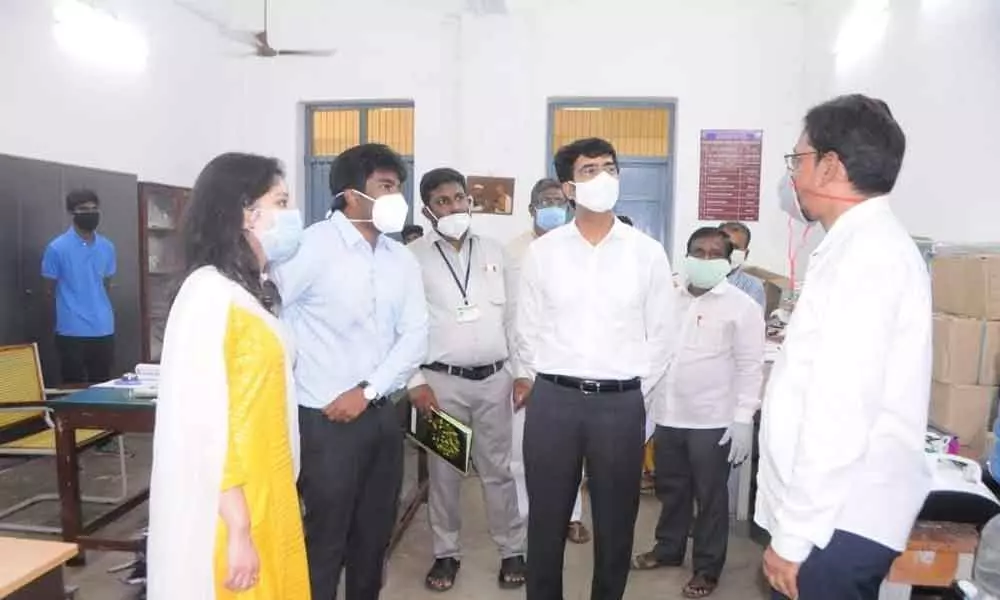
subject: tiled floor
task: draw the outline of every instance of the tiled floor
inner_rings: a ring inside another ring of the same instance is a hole
[[[457,600],[493,600],[523,598],[523,591],[502,591],[496,584],[498,556],[487,532],[480,489],[477,480],[469,479],[463,491],[463,540],[465,551],[462,568],[455,586],[448,594],[426,591],[422,581],[431,561],[430,535],[425,512],[418,516],[391,558],[387,586],[381,597],[385,600],[411,600],[451,598]],[[760,591],[759,576],[760,549],[746,538],[735,535],[730,540],[729,558],[720,587],[713,597],[722,600],[754,600],[768,597]],[[88,566],[69,570],[68,582],[79,587],[78,600],[123,600],[134,597],[133,590],[119,582],[118,575],[107,575],[108,568],[128,560],[128,555],[90,552]],[[39,459],[25,465],[0,460],[0,506],[6,506],[40,491],[55,491],[55,467],[53,459]],[[689,575],[683,568],[632,574],[625,597],[634,600],[681,598],[680,590]],[[588,599],[592,559],[592,545],[577,546],[569,544],[566,556],[566,600]],[[90,493],[109,493],[118,486],[116,457],[87,455],[83,460],[84,490]],[[130,487],[137,488],[148,481],[150,446],[148,437],[131,437],[128,444],[135,456],[129,460]],[[636,549],[645,550],[651,545],[658,506],[654,498],[644,497],[641,505],[636,537]],[[49,502],[18,517],[29,522],[58,522],[58,507]],[[130,532],[141,526],[146,515],[141,507],[107,531]]]

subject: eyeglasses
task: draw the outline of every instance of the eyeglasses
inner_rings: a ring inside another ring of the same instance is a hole
[[[800,163],[801,156],[816,155],[818,151],[813,151],[785,154],[784,157],[786,168],[791,171],[797,169]]]
[[[597,165],[588,165],[581,168],[579,172],[580,175],[586,178],[591,178],[595,177],[603,171],[613,176],[617,177],[619,170],[617,166],[612,164],[603,166]]]

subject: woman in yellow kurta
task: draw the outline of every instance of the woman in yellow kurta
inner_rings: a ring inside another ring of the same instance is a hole
[[[279,298],[264,276],[267,263],[283,260],[295,252],[302,229],[301,215],[289,205],[281,167],[274,159],[242,154],[223,154],[209,163],[198,178],[185,214],[184,239],[189,272],[172,305],[164,337],[151,484],[148,554],[148,599],[221,600],[309,600],[310,595],[302,526],[295,484],[299,465],[297,413],[291,376],[291,352],[273,313]]]

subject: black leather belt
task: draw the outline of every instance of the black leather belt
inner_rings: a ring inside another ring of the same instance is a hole
[[[538,377],[560,386],[579,390],[588,393],[611,393],[632,391],[641,389],[641,382],[639,378],[635,378],[627,380],[611,380],[585,379],[567,376],[539,373]]]
[[[505,362],[503,359],[494,363],[487,365],[472,367],[461,367],[449,365],[438,362],[422,365],[422,368],[437,372],[444,373],[470,380],[479,381],[486,379],[503,369]]]

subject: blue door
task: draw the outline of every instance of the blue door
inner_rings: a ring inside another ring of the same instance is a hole
[[[669,254],[671,250],[671,225],[668,221],[672,212],[672,199],[670,195],[670,166],[668,162],[660,161],[645,161],[633,159],[623,159],[620,163],[620,197],[614,212],[630,217],[637,228],[662,243]]]

